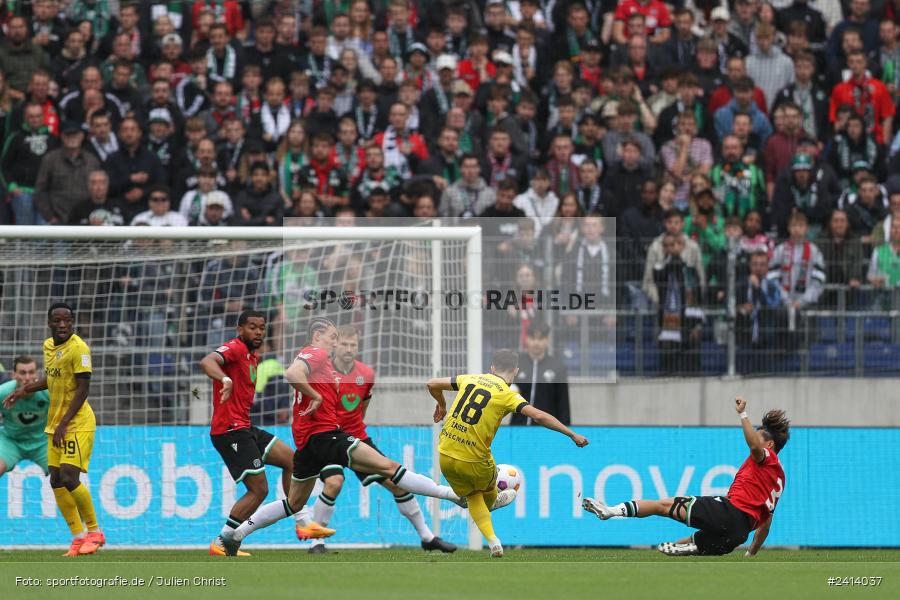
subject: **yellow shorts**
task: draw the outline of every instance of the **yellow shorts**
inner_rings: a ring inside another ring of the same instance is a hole
[[[81,472],[87,473],[93,446],[95,432],[76,432],[66,434],[62,446],[56,447],[53,443],[53,434],[48,434],[48,455],[47,459],[48,467],[58,467],[62,464],[67,464],[79,468]]]
[[[485,492],[490,491],[495,486],[496,474],[496,467],[493,457],[481,462],[466,462],[440,453],[440,465],[442,473],[455,493],[462,497],[478,491]]]

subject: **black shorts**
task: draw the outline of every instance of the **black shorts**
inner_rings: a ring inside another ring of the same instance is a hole
[[[268,453],[277,440],[275,436],[264,430],[252,426],[248,428],[230,431],[223,434],[210,436],[213,445],[221,456],[235,482],[240,482],[248,475],[263,473],[265,469],[265,462]]]
[[[364,487],[373,483],[380,482],[387,478],[379,474],[368,474],[352,470]],[[320,471],[319,477],[323,482],[329,477],[343,473],[343,466],[336,465],[328,465]],[[370,438],[361,439],[362,443],[366,444],[383,456],[385,456]]]
[[[699,496],[690,498],[685,519],[686,525],[701,530],[694,534],[693,538],[700,554],[709,555],[717,555],[728,554],[746,541],[755,524],[752,517],[734,506],[727,497],[717,496]]]
[[[312,435],[302,450],[295,451],[293,459],[293,479],[297,481],[303,481],[319,477],[324,468],[342,468],[350,466],[350,456],[352,452],[360,442],[360,440],[338,429]]]

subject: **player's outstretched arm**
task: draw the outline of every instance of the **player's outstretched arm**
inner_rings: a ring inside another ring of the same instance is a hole
[[[299,359],[295,359],[285,372],[285,379],[294,389],[303,395],[308,396],[312,399],[310,405],[303,411],[299,413],[299,416],[304,416],[310,414],[319,408],[322,402],[322,396],[309,384],[308,377],[308,367],[305,361]]]
[[[36,392],[47,389],[47,382],[46,378],[41,379],[41,380],[18,387],[6,397],[3,403],[5,408],[11,408],[18,399]]]
[[[576,433],[562,423],[555,417],[545,412],[530,405],[525,405],[520,413],[529,418],[534,422],[544,427],[563,434],[570,438],[579,447],[587,446],[589,442],[587,438]]]
[[[770,514],[768,519],[757,529],[750,547],[746,553],[745,556],[751,557],[756,555],[763,545],[769,532],[773,516]]]
[[[437,405],[433,417],[435,423],[440,422],[446,414],[446,402],[443,395],[444,391],[452,391],[453,387],[453,383],[452,378],[448,377],[442,378],[431,378],[426,384],[430,394],[434,399]]]
[[[755,461],[760,463],[765,457],[765,449],[762,438],[752,425],[746,412],[747,401],[740,396],[735,397],[735,408],[741,419],[742,430],[747,444]]]
[[[225,373],[220,366],[224,364],[224,358],[217,352],[211,352],[204,357],[200,362],[200,368],[210,379],[222,382],[222,390],[220,399],[220,403],[224,403],[229,399],[233,389],[233,381]]]

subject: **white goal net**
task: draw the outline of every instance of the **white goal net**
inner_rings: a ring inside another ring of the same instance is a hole
[[[290,393],[281,373],[305,341],[306,324],[312,316],[327,315],[339,324],[354,324],[360,332],[361,359],[375,368],[377,382],[368,416],[383,424],[369,430],[383,452],[420,472],[435,474],[431,404],[423,385],[428,377],[482,369],[479,307],[445,304],[448,292],[463,295],[480,289],[480,232],[473,228],[394,227],[323,227],[255,229],[64,228],[38,231],[27,227],[5,228],[0,237],[0,320],[3,344],[0,360],[8,371],[16,355],[32,355],[41,363],[41,344],[48,335],[46,312],[51,302],[67,301],[75,308],[77,331],[92,348],[94,371],[89,399],[99,424],[88,478],[101,521],[111,545],[146,545],[150,539],[177,546],[207,544],[218,530],[236,496],[240,495],[208,439],[211,385],[196,365],[201,357],[233,336],[238,312],[252,306],[268,314],[269,327],[258,374],[253,421],[290,443]],[[0,481],[0,520],[5,546],[64,544],[68,537],[41,469],[25,461]],[[418,544],[414,530],[395,508],[391,494],[377,487],[362,489],[349,475],[332,524],[339,531],[335,543]],[[420,501],[428,519],[444,537],[465,544],[468,535],[465,515],[451,505]],[[260,544],[296,544],[290,524],[260,531]],[[270,470],[270,494],[281,493],[277,472]]]

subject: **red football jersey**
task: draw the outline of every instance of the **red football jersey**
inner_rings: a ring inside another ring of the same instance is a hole
[[[759,527],[772,514],[783,492],[786,480],[784,471],[776,453],[766,448],[764,460],[760,464],[756,462],[751,454],[745,461],[738,471],[728,493],[728,498],[735,507],[755,518],[754,528]]]
[[[339,429],[337,414],[338,385],[337,374],[328,351],[319,347],[307,346],[300,350],[296,358],[305,362],[308,368],[307,378],[310,386],[322,396],[322,402],[317,410],[311,414],[302,417],[298,415],[309,406],[312,398],[294,391],[293,417],[292,429],[296,450],[303,450],[310,436],[319,433]]]
[[[371,398],[371,391],[374,384],[374,371],[367,365],[359,361],[354,361],[354,365],[348,373],[337,371],[339,382],[339,388],[338,419],[341,430],[360,439],[367,439],[366,427],[363,418],[363,404]]]
[[[858,114],[863,117],[867,127],[872,134],[878,144],[890,144],[891,140],[885,140],[883,122],[885,118],[894,116],[895,108],[891,94],[882,82],[874,78],[866,78],[862,83],[851,80],[840,83],[833,88],[830,103],[829,118],[832,123],[836,120],[837,111],[840,106],[846,104],[853,106]]]
[[[232,394],[226,402],[221,402],[222,384],[218,381],[213,381],[213,414],[211,424],[211,434],[218,435],[234,430],[251,427],[250,412],[254,400],[257,368],[259,361],[258,354],[250,351],[240,338],[234,338],[215,350],[223,359],[222,371],[233,381]]]
[[[615,11],[614,16],[615,20],[627,23],[628,18],[635,13],[642,13],[645,17],[646,35],[653,36],[657,28],[664,27],[670,27],[672,23],[670,14],[666,5],[658,0],[651,0],[648,2],[642,3],[635,0],[625,0],[619,3]]]

